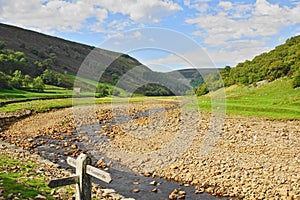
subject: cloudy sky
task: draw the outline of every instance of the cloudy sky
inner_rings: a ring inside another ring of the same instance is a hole
[[[0,22],[18,26],[82,43],[124,52],[136,57],[140,61],[156,70],[165,71],[180,68],[192,67],[190,65],[198,65],[195,67],[211,67],[211,65],[222,67],[229,65],[233,67],[239,62],[250,60],[256,55],[269,50],[282,43],[287,39],[300,33],[300,0],[240,0],[236,1],[194,0],[70,0],[0,0]],[[205,54],[210,58],[211,62],[207,61]]]

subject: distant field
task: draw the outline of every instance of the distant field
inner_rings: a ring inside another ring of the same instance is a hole
[[[256,116],[265,117],[271,119],[300,119],[300,88],[292,88],[291,83],[291,79],[285,78],[258,87],[238,86],[232,86],[226,89],[226,113],[229,115]],[[68,107],[75,105],[86,105],[107,103],[111,103],[113,98],[112,97],[100,98],[81,98],[73,102],[72,97],[74,91],[68,90],[63,90],[60,88],[51,88],[47,85],[48,89],[43,93],[37,93],[18,90],[5,90],[0,92],[0,97],[1,101],[5,101],[8,99],[24,99],[42,97],[71,97],[62,99],[38,100],[10,104],[0,107],[0,112],[13,112],[22,108],[34,110],[40,112],[44,112],[53,109]],[[176,99],[176,97],[144,97],[136,96],[129,99],[127,98],[118,98],[117,102],[139,102],[147,100],[168,99]],[[198,98],[198,103],[200,110],[207,111],[211,111],[211,100],[210,95],[206,95]],[[197,109],[193,105],[190,109]],[[85,94],[88,95],[93,96],[93,94]]]
[[[91,105],[98,104],[111,103],[113,98],[109,97],[104,97],[106,98],[79,98],[71,99],[73,98],[56,99],[42,100],[38,100],[8,104],[1,107],[0,108],[0,113],[3,112],[14,112],[17,110],[24,109],[33,110],[39,112],[46,112],[53,109],[65,108],[74,106],[83,105]],[[123,102],[125,103],[129,101],[132,102],[138,102],[143,101],[142,98],[132,98],[131,99],[125,98],[118,98],[118,99],[114,101],[116,103],[121,102],[119,103]]]
[[[73,75],[69,74],[65,74],[66,77],[71,78],[75,80],[75,79],[80,82],[84,83],[97,87],[98,84],[100,84],[96,81],[88,79]],[[119,96],[125,97],[127,96],[127,92],[120,88],[118,88],[112,85],[104,83],[100,83],[101,85],[106,86],[112,91],[116,90],[115,89],[120,92]]]
[[[291,83],[291,79],[285,78],[257,87],[233,86],[226,88],[226,110],[227,114],[250,116],[259,116],[266,117],[272,119],[300,119],[300,88],[293,89]],[[198,98],[198,101],[200,109],[208,111],[211,109],[211,99],[208,95]]]
[[[24,99],[36,98],[45,97],[70,97],[73,95],[73,91],[71,90],[67,90],[53,86],[46,86],[46,88],[44,92],[37,92],[21,90],[16,89],[10,90],[1,90],[0,95],[0,102],[9,101],[9,100]]]

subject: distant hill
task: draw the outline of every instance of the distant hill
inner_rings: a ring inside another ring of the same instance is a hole
[[[202,84],[204,81],[203,82],[204,77],[210,74],[214,73],[218,70],[220,70],[221,69],[213,68],[194,68],[190,69],[182,69],[169,72],[167,74],[172,77],[180,81],[185,82],[185,84],[188,84],[195,88]]]
[[[272,81],[279,78],[287,76],[291,76],[300,70],[300,35],[291,38],[287,40],[284,44],[278,46],[274,49],[269,52],[263,53],[255,57],[253,60],[240,63],[234,68],[230,70],[229,74],[224,74],[224,80],[227,85],[238,84],[242,84],[247,85],[255,83],[259,81],[264,80]]]
[[[210,90],[216,90],[221,87],[225,86],[238,85],[256,85],[256,83],[263,80],[272,81],[284,77],[289,77],[293,79],[293,87],[300,87],[300,35],[291,38],[287,40],[284,44],[278,46],[274,49],[269,52],[262,53],[250,61],[248,59],[244,62],[237,64],[237,66],[232,68],[228,66],[221,70],[217,73],[210,74],[205,77],[205,81],[206,85],[201,86],[199,90],[200,91],[198,95],[201,95],[208,92],[208,90],[204,88],[206,87]]]
[[[98,81],[100,73],[102,74],[100,82],[113,85],[116,85],[122,76],[134,69],[135,74],[129,73],[126,79],[122,78],[122,84],[117,85],[126,90],[130,85],[134,92],[144,94],[155,95],[156,92],[162,95],[172,95],[171,90],[184,93],[190,88],[182,83],[172,84],[166,84],[167,82],[174,83],[176,79],[162,73],[153,72],[148,67],[143,65],[137,60],[127,55],[73,42],[43,34],[13,26],[0,23],[0,42],[3,41],[6,49],[18,52],[22,52],[27,63],[10,65],[9,62],[0,62],[1,71],[10,75],[16,70],[21,70],[23,74],[28,74],[34,77],[41,75],[46,70],[50,70],[63,75],[64,74],[76,75],[82,63],[89,65],[88,69],[80,74],[81,78],[86,78]],[[72,84],[74,80],[69,80],[71,76],[63,77],[64,86]],[[88,55],[89,60],[85,61]],[[157,77],[163,78],[158,80]]]

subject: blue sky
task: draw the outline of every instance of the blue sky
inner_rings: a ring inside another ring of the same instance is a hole
[[[194,0],[110,0],[30,0],[23,1],[19,0],[0,0],[0,22],[17,26],[41,32],[66,39],[99,47],[127,53],[136,58],[151,68],[158,71],[168,71],[181,68],[200,67],[223,67],[227,65],[234,67],[237,63],[250,60],[255,56],[263,52],[269,51],[289,38],[300,34],[300,1],[294,0],[289,1],[267,0],[253,0],[249,1],[243,0],[236,1]]]

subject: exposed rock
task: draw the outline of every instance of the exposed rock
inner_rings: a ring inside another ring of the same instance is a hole
[[[38,194],[35,198],[34,196],[34,200],[46,200],[48,199],[44,196],[39,194],[39,196]]]

